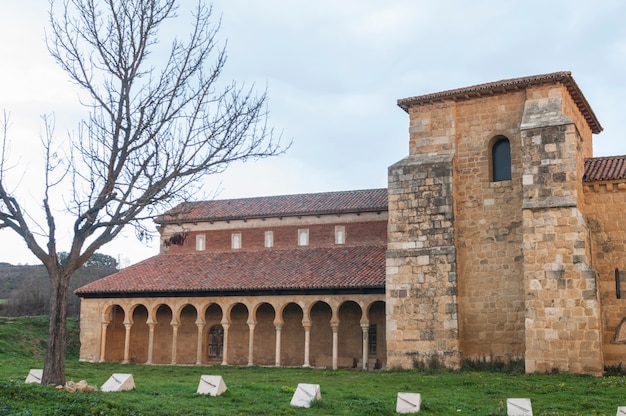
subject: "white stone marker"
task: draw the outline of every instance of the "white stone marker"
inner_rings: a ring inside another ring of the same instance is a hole
[[[419,393],[415,393],[399,392],[397,395],[396,413],[416,413],[420,411],[421,401],[421,396]]]
[[[227,388],[223,380],[222,376],[202,375],[200,378],[200,380],[197,391],[197,394],[207,394],[211,396],[218,396],[225,392]]]
[[[116,373],[111,376],[101,387],[101,391],[104,392],[125,391],[132,390],[136,387],[135,386],[132,374],[122,374]]]
[[[311,384],[299,383],[290,403],[291,406],[303,407],[308,408],[310,407],[312,401],[321,399],[320,385],[316,384]]]
[[[507,416],[531,416],[533,415],[532,411],[531,400],[527,398],[508,398],[507,401]]]
[[[41,384],[41,382],[43,371],[42,369],[31,369],[25,381],[25,383],[31,384],[32,383]]]
[[[625,406],[622,406],[618,407],[616,416],[626,416],[626,408]]]

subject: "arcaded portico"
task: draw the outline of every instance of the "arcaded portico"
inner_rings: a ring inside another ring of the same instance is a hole
[[[372,190],[217,201],[188,204],[155,220],[161,225],[162,249],[159,255],[78,289],[76,293],[81,297],[81,361],[105,361],[159,364],[201,365],[206,364],[319,367],[375,369],[386,365],[385,264],[387,221],[387,190]]]
[[[293,296],[286,300],[284,296],[199,298],[85,299],[83,305],[81,341],[83,345],[80,359],[88,361],[116,361],[126,363],[207,365],[212,364],[235,365],[343,367],[368,369],[381,368],[385,360],[385,317],[384,294],[374,295],[307,296]]]

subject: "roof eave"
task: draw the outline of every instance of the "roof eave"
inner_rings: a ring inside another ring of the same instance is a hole
[[[375,285],[352,287],[315,287],[273,288],[253,288],[224,290],[209,290],[205,289],[178,291],[147,291],[125,292],[114,291],[100,292],[75,292],[78,297],[85,298],[95,299],[106,298],[141,298],[164,297],[170,298],[175,297],[207,297],[230,296],[262,296],[279,295],[277,296],[302,295],[331,294],[358,294],[385,293],[385,284],[380,285]]]
[[[239,216],[235,215],[231,216],[215,217],[179,218],[168,220],[162,220],[156,217],[152,220],[159,225],[164,225],[190,223],[209,222],[244,221],[258,219],[264,219],[277,218],[313,216],[332,215],[344,215],[355,214],[357,215],[371,213],[380,213],[388,211],[388,206],[376,207],[360,210],[349,209],[347,210],[329,210],[317,211],[295,212],[289,212],[278,214],[264,214]]]
[[[591,129],[594,134],[599,134],[603,129],[591,107],[573,78],[571,72],[565,71],[553,73],[498,81],[494,82],[418,96],[408,97],[397,101],[398,106],[408,113],[411,107],[438,102],[449,101],[460,101],[487,96],[491,96],[520,90],[532,86],[540,85],[548,83],[561,83],[565,85],[569,93],[588,123]]]

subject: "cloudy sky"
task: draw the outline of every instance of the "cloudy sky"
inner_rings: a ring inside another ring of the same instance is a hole
[[[216,0],[213,4],[216,18],[221,16],[220,36],[227,45],[229,60],[222,76],[269,90],[270,124],[293,144],[286,155],[256,163],[232,166],[225,174],[206,183],[207,190],[219,189],[219,198],[242,197],[385,187],[387,167],[408,154],[408,117],[396,104],[397,99],[499,80],[566,70],[572,73],[605,129],[593,139],[595,156],[626,154],[626,125],[624,117],[626,90],[626,2],[607,0],[596,2],[576,0],[473,1],[453,0],[320,0],[313,2],[293,0]],[[0,109],[9,111],[14,173],[29,178],[28,172],[38,170],[28,156],[38,151],[42,114],[55,113],[58,134],[72,128],[73,119],[81,110],[75,91],[48,55],[44,42],[48,5],[48,0],[4,1],[0,13]],[[158,244],[138,244],[131,229],[123,236],[101,250],[129,264],[158,253]],[[0,262],[36,263],[21,241],[6,230],[0,230]],[[34,191],[37,187],[26,179],[19,184],[26,202],[40,206],[41,196]],[[189,28],[187,14],[181,13],[179,27],[181,35]]]

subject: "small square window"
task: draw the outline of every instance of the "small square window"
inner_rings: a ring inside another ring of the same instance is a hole
[[[265,237],[264,239],[266,248],[269,248],[274,246],[273,231],[265,231]]]
[[[342,245],[340,244],[345,244],[345,227],[343,226],[336,226],[335,229],[335,244]]]
[[[196,238],[196,250],[199,251],[204,251],[206,248],[206,236],[204,235],[197,235]]]
[[[301,246],[308,246],[309,244],[309,238],[308,229],[302,229],[298,230],[298,245]]]
[[[231,245],[232,249],[241,249],[242,245],[242,238],[241,233],[233,233],[231,236]]]

